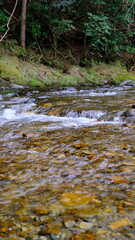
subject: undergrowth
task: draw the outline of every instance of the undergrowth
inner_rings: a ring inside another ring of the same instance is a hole
[[[51,87],[63,87],[67,86],[90,85],[98,85],[106,83],[107,84],[118,84],[122,81],[131,80],[135,81],[135,74],[128,72],[125,66],[118,61],[114,63],[107,64],[103,63],[92,62],[89,68],[72,65],[68,62],[64,62],[63,59],[58,58],[56,62],[52,57],[51,63],[52,61],[52,66],[48,66],[44,64],[38,63],[39,58],[40,60],[39,54],[31,50],[27,51],[16,45],[16,43],[5,42],[2,44],[0,44],[0,80],[3,84],[3,80],[5,80],[5,84],[15,83],[17,84],[33,86],[42,87],[48,86]],[[43,62],[43,59],[40,61]]]

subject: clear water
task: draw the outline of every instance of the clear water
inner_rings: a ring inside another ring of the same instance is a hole
[[[17,97],[12,95],[0,95],[0,202],[1,206],[0,211],[0,239],[19,240],[41,240],[43,237],[47,239],[72,239],[121,240],[134,239],[134,226],[135,186],[134,182],[135,172],[135,125],[122,122],[119,117],[115,117],[110,121],[99,121],[100,117],[107,113],[129,109],[135,102],[135,89],[128,87],[102,87],[100,88],[69,88],[47,91],[29,90],[20,92]]]

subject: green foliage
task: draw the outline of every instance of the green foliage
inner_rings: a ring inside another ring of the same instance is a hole
[[[0,48],[4,51],[10,55],[13,55],[18,57],[22,59],[23,61],[26,57],[27,53],[26,51],[23,47],[19,46],[18,45],[17,40],[14,39],[9,41],[7,40],[0,43]]]
[[[88,22],[85,22],[84,25],[85,32],[86,36],[89,36],[91,40],[90,43],[92,49],[98,51],[104,50],[108,45],[108,41],[110,34],[111,36],[112,29],[112,25],[109,21],[109,18],[104,15],[103,13],[96,15],[97,14],[88,13]]]
[[[8,19],[8,18],[2,10],[0,8],[0,32],[2,32],[6,30],[6,26]]]
[[[77,52],[75,44],[85,50],[80,58],[80,63],[88,65],[87,63],[91,57],[97,60],[103,60],[108,61],[115,59],[119,56],[123,56],[123,52],[131,53],[131,55],[135,53],[135,41],[134,43],[135,35],[135,0],[116,0],[112,1],[104,0],[61,0],[57,1],[47,0],[31,0],[28,5],[27,12],[27,45],[31,46],[38,41],[41,47],[55,50],[59,50],[58,48],[62,46],[64,48],[68,46],[72,52],[73,58],[75,53]],[[5,5],[3,0],[2,3],[0,11],[0,31],[4,31],[8,18],[2,9],[7,9],[9,13],[12,10]],[[20,16],[15,17],[11,22],[10,29],[11,27],[10,34],[12,33],[14,38],[18,39],[18,34],[20,30],[20,26],[15,19],[19,19]],[[16,14],[21,13],[21,4],[18,4],[18,10]],[[17,32],[11,29],[17,26],[18,27]],[[39,48],[36,43],[35,48]],[[63,45],[65,41],[67,45]]]
[[[60,86],[62,87],[67,86],[77,86],[80,79],[80,77],[75,75],[67,75],[63,76],[63,77],[60,82]]]
[[[74,27],[72,23],[72,20],[68,20],[64,19],[60,20],[58,19],[53,19],[51,22],[52,27],[52,31],[54,35],[58,38],[60,35],[65,33],[72,29],[74,29]]]

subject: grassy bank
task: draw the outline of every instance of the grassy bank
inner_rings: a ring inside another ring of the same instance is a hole
[[[113,84],[118,84],[122,81],[131,80],[135,81],[135,71],[129,72],[127,71],[126,67],[122,66],[119,61],[111,64],[100,63],[96,64],[96,63],[91,64],[91,67],[87,68],[82,67],[78,66],[74,66],[68,63],[64,63],[59,61],[59,67],[51,67],[44,64],[39,63],[35,60],[32,59],[22,60],[17,51],[12,53],[4,50],[0,49],[0,86],[9,86],[12,84],[17,84],[26,86],[45,87],[62,87],[67,86],[90,85],[108,84],[106,83]],[[36,55],[37,59],[40,57]],[[19,52],[20,55],[20,49]]]

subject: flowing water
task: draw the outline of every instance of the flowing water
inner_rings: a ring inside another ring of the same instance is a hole
[[[23,90],[15,94],[0,95],[0,199],[0,240],[53,240],[57,239],[66,240],[106,240],[131,240],[135,239],[135,213],[134,209],[135,203],[135,186],[134,182],[135,176],[135,125],[121,121],[119,115],[115,115],[110,121],[105,121],[101,120],[103,115],[116,111],[123,111],[131,107],[135,102],[135,89],[131,87],[100,87],[98,88],[67,88],[48,91],[42,90]]]

